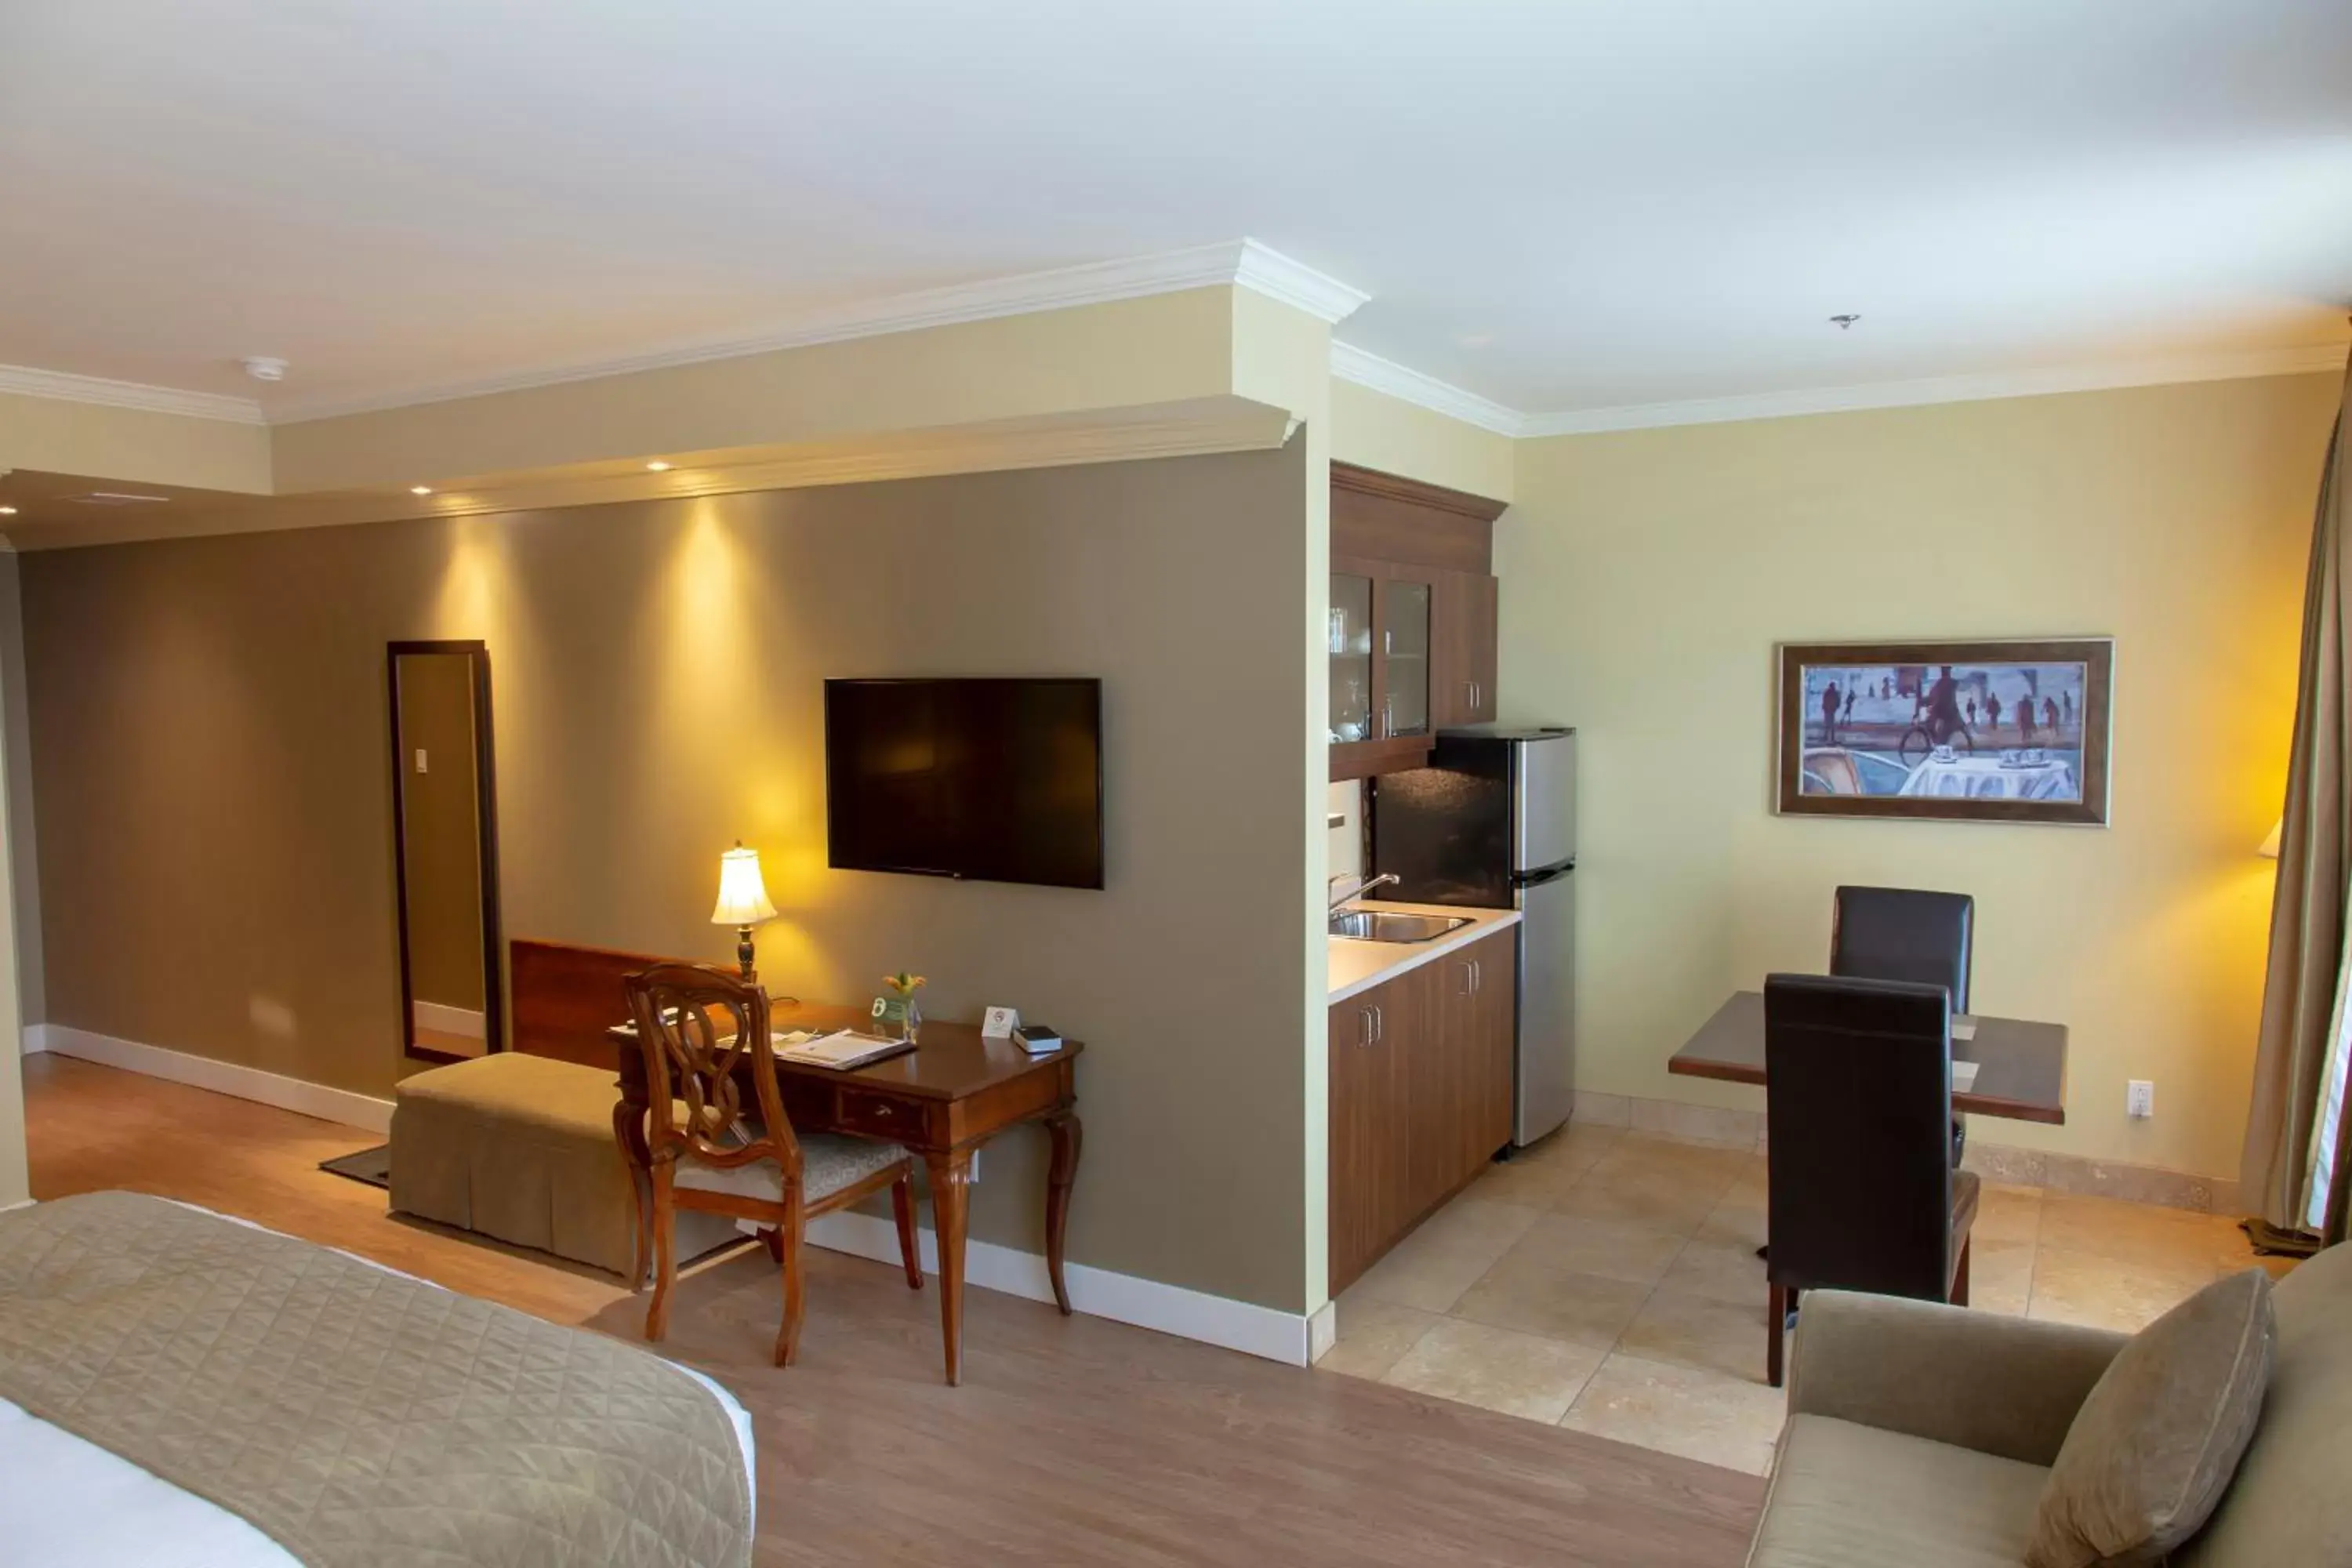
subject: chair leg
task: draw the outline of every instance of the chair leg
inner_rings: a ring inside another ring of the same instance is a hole
[[[804,1310],[803,1247],[804,1216],[801,1190],[795,1184],[784,1194],[788,1217],[780,1231],[782,1246],[783,1318],[773,1357],[776,1366],[791,1366],[795,1361]]]
[[[891,1190],[893,1205],[903,1264],[910,1289],[921,1290],[923,1279],[916,1226],[915,1207],[910,1173],[903,1174],[894,1183]]]
[[[1783,1385],[1785,1322],[1789,1307],[1789,1292],[1781,1285],[1772,1284],[1768,1289],[1768,1307],[1769,1320],[1767,1354],[1768,1384],[1777,1389]]]
[[[654,1293],[648,1309],[645,1335],[648,1342],[659,1342],[666,1338],[670,1296],[676,1277],[675,1238],[674,1164],[667,1159],[655,1164],[652,1175],[652,1226],[655,1257]]]
[[[760,1238],[772,1259],[781,1266],[784,1259],[784,1246],[781,1227],[772,1226],[759,1231]]]
[[[1969,1305],[1969,1282],[1972,1237],[1964,1235],[1949,1295],[1950,1304],[1964,1307]]]

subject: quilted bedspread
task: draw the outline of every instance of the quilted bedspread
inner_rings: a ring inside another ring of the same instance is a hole
[[[249,1521],[311,1568],[740,1568],[751,1560],[752,1498],[730,1416],[708,1390],[677,1369],[639,1349],[387,1272],[327,1249],[144,1195],[100,1192],[0,1214],[0,1396]]]

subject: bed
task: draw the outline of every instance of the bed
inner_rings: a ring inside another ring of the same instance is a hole
[[[393,1568],[393,1564],[506,1568],[741,1568],[750,1562],[755,1505],[751,1423],[739,1404],[709,1379],[619,1342],[473,1299],[352,1256],[187,1205],[140,1194],[99,1192],[0,1213],[0,1553],[12,1567]]]

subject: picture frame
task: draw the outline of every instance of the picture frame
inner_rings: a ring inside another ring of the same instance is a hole
[[[1775,810],[1782,815],[2105,826],[2108,819],[2114,640],[2104,637],[1927,641],[1785,643],[1777,645]]]

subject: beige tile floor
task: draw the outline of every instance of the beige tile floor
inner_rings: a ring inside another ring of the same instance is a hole
[[[1762,1154],[1575,1123],[1505,1165],[1496,1166],[1408,1237],[1339,1300],[1336,1343],[1318,1366],[1760,1475],[1784,1417],[1784,1394],[1764,1384],[1766,1275],[1754,1251],[1765,1236],[1765,1167]],[[2257,1262],[2231,1218],[2022,1187],[1988,1187],[1973,1233],[1972,1304],[1982,1310],[2134,1331],[2219,1274]]]

